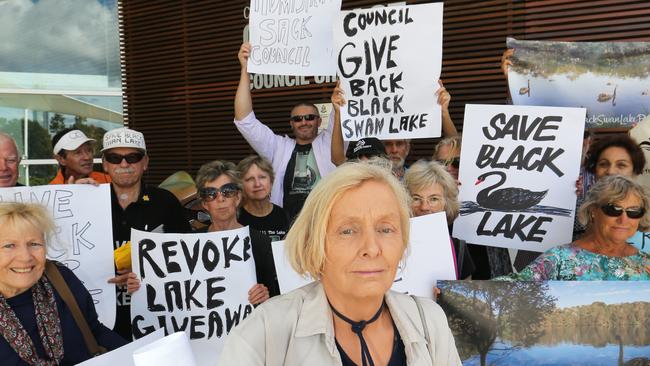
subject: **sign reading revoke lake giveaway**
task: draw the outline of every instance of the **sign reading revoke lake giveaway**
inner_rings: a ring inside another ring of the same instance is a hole
[[[334,31],[337,54],[338,73],[347,103],[341,110],[341,128],[344,140],[351,141],[366,137],[376,137],[380,139],[395,139],[437,137],[441,134],[441,110],[436,101],[435,93],[438,88],[438,80],[440,75],[442,51],[442,3],[363,9],[341,12]]]
[[[571,242],[572,237],[576,196],[576,180],[579,175],[585,108],[573,108],[489,105],[473,105],[467,104],[465,113],[459,178],[461,182],[459,197],[461,204],[460,216],[454,222],[454,236],[470,243],[535,251],[544,251],[554,246]]]
[[[248,291],[256,282],[256,277],[248,226],[240,229],[199,234],[164,234],[131,230],[132,268],[141,281],[141,288],[133,294],[131,300],[131,313],[134,337],[138,338],[163,327],[168,335],[183,330],[189,335],[192,348],[199,364],[205,364],[217,358],[227,333],[253,311],[253,306],[248,301]]]

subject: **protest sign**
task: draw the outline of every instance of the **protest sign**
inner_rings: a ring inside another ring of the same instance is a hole
[[[131,314],[134,337],[138,338],[163,327],[168,335],[181,330],[187,332],[198,364],[204,364],[217,358],[227,333],[254,310],[248,299],[248,290],[257,282],[248,226],[240,229],[199,234],[172,234],[154,233],[132,230],[131,235],[133,272],[141,279],[141,288],[131,296]]]
[[[198,365],[190,345],[187,333],[180,331],[146,345],[134,351],[133,356],[133,361],[136,366],[174,366],[178,365],[189,366],[194,366]]]
[[[515,49],[508,75],[508,82],[513,105],[530,105],[587,108],[585,121],[588,128],[620,127],[631,127],[643,120],[650,112],[650,42],[570,42],[548,41],[527,41],[507,38],[507,47]]]
[[[113,254],[110,189],[108,183],[98,186],[82,185],[56,185],[4,188],[0,188],[0,202],[11,202],[38,203],[46,207],[56,226],[56,232],[48,244],[48,258],[61,262],[74,272],[92,296],[100,321],[111,329],[115,322],[115,286],[106,282],[115,275],[113,261]]]
[[[456,279],[455,264],[448,232],[445,213],[441,212],[411,219],[409,252],[404,267],[399,268],[392,289],[396,291],[427,297],[432,296],[432,290],[436,280],[447,280]],[[299,275],[293,270],[286,260],[284,242],[273,242],[273,254],[281,292],[283,294],[305,285],[313,281],[310,277],[306,278]]]
[[[438,288],[442,291],[437,301],[446,314],[449,326],[454,336],[456,348],[464,365],[524,365],[533,366],[544,365],[567,366],[618,365],[648,365],[650,352],[650,333],[646,331],[650,325],[650,281],[438,281]]]
[[[461,205],[460,215],[454,222],[454,236],[470,243],[543,252],[554,246],[571,242],[576,198],[575,191],[580,165],[585,109],[576,108],[486,105],[468,105],[465,109],[465,114],[459,178],[461,182],[459,198]]]
[[[249,26],[251,49],[247,67],[248,72],[279,75],[300,75],[304,76],[321,75],[335,75],[336,70],[334,46],[332,32],[332,24],[341,7],[341,0],[297,1],[252,0],[250,5]]]
[[[341,12],[334,31],[337,54],[338,73],[347,103],[341,110],[341,124],[344,141],[352,141],[367,137],[376,137],[380,139],[395,139],[439,137],[441,132],[441,110],[436,101],[435,92],[438,88],[437,81],[440,75],[442,51],[442,3],[391,7],[363,9]]]
[[[78,366],[134,366],[133,354],[137,349],[163,338],[164,336],[164,329],[159,329],[147,335],[114,350],[92,358],[77,365]]]

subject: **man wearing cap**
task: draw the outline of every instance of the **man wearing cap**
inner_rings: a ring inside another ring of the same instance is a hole
[[[7,187],[21,186],[21,184],[17,182],[19,175],[18,167],[20,163],[21,157],[19,154],[17,145],[14,139],[8,134],[0,131],[0,188]]]
[[[307,196],[318,181],[336,168],[331,161],[330,148],[332,123],[319,135],[318,131],[321,121],[317,107],[309,103],[299,103],[292,108],[289,120],[295,139],[284,136],[277,135],[268,127],[257,120],[253,111],[252,99],[250,89],[250,79],[247,69],[247,61],[250,54],[250,43],[244,43],[241,47],[238,56],[241,66],[240,80],[235,98],[235,125],[246,140],[259,155],[271,161],[276,177],[273,183],[271,191],[271,202],[284,208],[291,218],[295,217],[302,207]]]
[[[143,134],[137,131],[126,128],[119,128],[107,132],[103,139],[102,160],[103,168],[109,175],[112,181],[111,186],[111,196],[114,250],[130,241],[130,235],[131,227],[142,231],[174,233],[190,233],[191,229],[189,222],[185,215],[182,207],[174,195],[168,191],[157,187],[144,184],[142,180],[143,175],[147,168],[149,159],[146,153],[146,147]],[[117,285],[117,316],[114,330],[126,339],[131,339],[130,297],[126,291],[125,285],[131,269],[127,268],[118,270],[116,277],[108,281]]]
[[[94,144],[95,140],[87,137],[81,130],[68,128],[59,132],[53,137],[52,141],[54,157],[59,162],[59,169],[56,175],[49,184],[95,183],[99,184],[104,183],[110,183],[110,178],[107,174],[93,171]]]

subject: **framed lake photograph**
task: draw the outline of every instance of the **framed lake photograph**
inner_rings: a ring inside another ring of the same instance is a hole
[[[543,282],[481,281],[437,281],[441,292],[438,302],[447,315],[463,365],[470,366],[543,366],[575,366],[650,365],[650,282],[638,281],[553,281]]]

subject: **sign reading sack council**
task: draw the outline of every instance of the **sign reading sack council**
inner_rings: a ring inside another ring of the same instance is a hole
[[[465,114],[459,178],[461,182],[459,197],[461,204],[460,214],[454,224],[454,236],[470,243],[501,247],[522,249],[541,252],[558,245],[572,242],[572,237],[576,197],[575,192],[581,158],[585,108],[573,108],[490,105],[473,105],[467,104]]]
[[[341,110],[341,128],[344,140],[353,141],[366,137],[376,137],[380,139],[401,139],[439,137],[441,132],[441,109],[436,100],[437,81],[440,75],[442,52],[442,3],[363,9],[340,12],[334,33],[337,51],[338,73],[347,103]]]
[[[226,335],[253,311],[253,307],[248,301],[248,290],[257,282],[248,226],[240,229],[199,234],[171,234],[155,233],[132,230],[131,234],[133,271],[141,281],[140,289],[133,294],[131,300],[131,313],[134,338],[140,338],[157,329],[164,328],[167,335],[183,330],[189,334],[191,346],[199,364],[207,364],[218,357]]]

